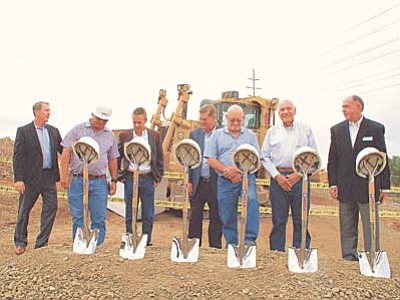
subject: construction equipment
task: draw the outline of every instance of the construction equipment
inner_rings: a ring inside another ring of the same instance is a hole
[[[244,268],[252,268],[256,267],[256,244],[246,244],[245,241],[246,233],[247,215],[248,193],[248,175],[257,172],[260,167],[260,159],[259,154],[256,148],[249,144],[245,144],[238,147],[234,152],[232,157],[234,165],[243,175],[242,182],[242,191],[240,199],[242,208],[240,218],[239,241],[239,245],[228,244],[227,266],[230,268],[235,268],[239,267]]]
[[[174,237],[173,240],[171,250],[171,261],[176,262],[197,262],[199,251],[199,238],[188,239],[188,217],[189,195],[188,186],[189,182],[188,178],[189,174],[189,169],[198,167],[201,163],[201,151],[199,146],[193,139],[184,139],[176,145],[174,155],[176,160],[184,169],[183,190],[184,192],[182,212],[182,239]]]
[[[295,151],[292,162],[294,171],[302,176],[302,197],[301,230],[301,241],[300,248],[289,247],[288,254],[288,267],[290,271],[298,273],[306,273],[318,271],[317,249],[306,248],[306,239],[309,221],[310,192],[310,176],[320,168],[321,160],[316,150],[309,147],[302,147]]]
[[[83,172],[83,227],[77,228],[73,244],[73,252],[80,254],[93,254],[96,250],[99,231],[98,229],[90,230],[90,213],[88,204],[89,200],[89,182],[88,165],[97,161],[99,157],[99,146],[97,142],[90,137],[83,137],[72,144],[73,153],[84,163]]]
[[[199,126],[198,120],[189,120],[185,118],[185,109],[188,105],[190,97],[192,93],[188,84],[180,84],[177,89],[178,91],[178,103],[174,112],[171,117],[162,121],[160,119],[161,115],[164,115],[165,109],[167,103],[165,90],[161,90],[156,113],[152,116],[152,122],[160,133],[163,140],[164,164],[165,171],[182,173],[183,169],[173,158],[171,150],[175,144],[188,137],[190,132]],[[226,115],[227,111],[231,105],[236,104],[242,107],[244,112],[244,126],[250,129],[256,134],[259,144],[262,144],[269,127],[275,124],[275,112],[278,106],[279,100],[275,98],[269,99],[256,96],[243,98],[239,98],[238,92],[233,91],[222,93],[222,98],[215,100],[202,100],[200,107],[206,104],[212,104],[216,110],[216,117],[218,125],[226,125]],[[168,200],[172,202],[182,202],[182,195],[184,195],[180,179],[171,179],[163,178],[156,191],[157,199],[162,200]],[[258,188],[259,200],[261,204],[267,203],[268,195],[265,187],[259,186]],[[258,178],[265,177],[265,173],[262,173]]]
[[[165,119],[165,109],[168,103],[168,101],[166,97],[166,90],[162,89],[159,91],[159,95],[157,108],[156,112],[152,117],[150,124],[150,129],[155,130],[156,130],[156,125],[158,129],[159,128],[162,126],[161,120],[161,116],[162,114]]]
[[[359,265],[361,274],[366,276],[386,278],[390,278],[391,273],[386,251],[380,250],[380,238],[378,233],[379,223],[379,204],[376,200],[375,195],[375,182],[374,177],[380,174],[384,169],[386,165],[386,153],[380,151],[372,147],[366,147],[357,155],[356,162],[356,171],[359,176],[363,178],[368,178],[369,183],[368,187],[369,191],[369,222],[371,239],[370,237],[370,251],[359,251]]]
[[[132,260],[144,258],[148,234],[139,235],[137,228],[138,210],[139,195],[138,197],[139,181],[139,168],[142,166],[148,166],[151,161],[151,149],[148,143],[139,138],[124,144],[124,154],[127,159],[134,167],[132,181],[133,181],[132,204],[132,218],[133,220],[132,233],[127,232],[123,234],[120,249],[120,256],[124,258]]]

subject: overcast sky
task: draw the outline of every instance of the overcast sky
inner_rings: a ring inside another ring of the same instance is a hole
[[[192,86],[193,94],[189,103],[189,117],[196,118],[201,99],[219,99],[222,91],[237,90],[242,97],[252,92],[245,87],[252,84],[247,78],[252,76],[252,68],[256,70],[258,94],[266,98],[293,99],[297,108],[297,120],[311,124],[325,164],[329,145],[329,127],[343,120],[341,104],[343,97],[357,93],[366,101],[365,115],[386,125],[386,138],[389,155],[400,155],[399,96],[400,92],[400,4],[397,0],[275,1],[219,1],[215,0],[191,1],[98,1],[52,1],[0,1],[0,97],[2,105],[0,112],[0,137],[15,137],[16,128],[32,120],[32,104],[38,100],[50,101],[52,113],[49,123],[58,127],[63,136],[73,125],[87,120],[96,103],[107,103],[113,106],[113,117],[108,126],[113,129],[131,127],[130,114],[136,106],[145,106],[150,116],[155,112],[159,89],[166,89],[169,102],[168,117],[175,107],[177,97],[176,84],[187,83]]]

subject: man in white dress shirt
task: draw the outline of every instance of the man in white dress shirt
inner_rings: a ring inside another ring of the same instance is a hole
[[[292,158],[295,151],[302,146],[308,146],[317,150],[316,144],[311,129],[308,125],[294,121],[296,110],[292,101],[288,100],[283,100],[279,105],[278,112],[283,124],[276,125],[269,129],[262,147],[262,153],[264,157],[263,164],[264,167],[271,177],[270,194],[270,198],[272,209],[272,220],[273,226],[270,235],[270,250],[285,251],[286,235],[286,226],[288,219],[289,207],[291,207],[292,216],[294,228],[293,235],[293,247],[299,248],[301,241],[301,220],[302,176],[294,172],[292,168]],[[307,231],[306,244],[306,248],[310,248],[311,236]]]

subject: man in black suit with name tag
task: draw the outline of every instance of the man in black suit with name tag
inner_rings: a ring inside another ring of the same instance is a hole
[[[364,101],[358,96],[355,95],[345,98],[342,104],[342,111],[346,120],[331,127],[331,141],[328,162],[328,177],[330,189],[330,194],[332,198],[339,201],[339,212],[342,256],[344,260],[353,261],[358,261],[358,255],[357,249],[358,241],[358,228],[359,212],[362,219],[365,251],[369,251],[371,242],[370,239],[369,210],[368,205],[369,198],[368,185],[368,178],[362,178],[356,174],[356,159],[359,152],[366,147],[374,147],[381,151],[386,152],[385,138],[385,127],[381,124],[366,118],[362,114],[364,106]],[[390,172],[387,164],[384,171],[375,178],[375,197],[377,204],[384,201],[390,188]]]

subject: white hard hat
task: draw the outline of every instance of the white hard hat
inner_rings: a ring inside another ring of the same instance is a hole
[[[81,161],[86,162],[89,164],[93,163],[98,160],[100,151],[98,143],[92,138],[87,136],[83,136],[85,137],[82,137],[77,141],[72,144],[72,149],[74,153]]]
[[[356,159],[356,172],[360,177],[367,178],[371,175],[372,176],[376,176],[381,173],[384,169],[387,163],[386,158],[386,154],[373,147],[367,147],[360,151]]]
[[[317,171],[320,168],[321,164],[321,160],[316,150],[312,148],[307,146],[303,146],[296,150],[293,156],[292,163],[293,170],[297,173],[303,175],[303,172],[306,172],[307,175],[311,175]]]
[[[111,117],[112,113],[112,109],[110,106],[104,105],[97,105],[92,113],[97,117],[104,120],[109,120]]]
[[[198,143],[191,139],[188,138],[181,141],[175,146],[174,155],[175,160],[182,166],[184,167],[197,168],[201,163],[202,159],[201,150],[198,144]]]
[[[233,152],[232,158],[234,166],[240,171],[242,172],[255,173],[260,167],[260,160],[259,153],[255,147],[249,144],[244,144],[240,146]]]
[[[125,143],[124,146],[124,154],[128,161],[132,163],[135,167],[143,166],[147,166],[150,164],[151,158],[151,149],[148,143],[144,140],[139,138]]]

